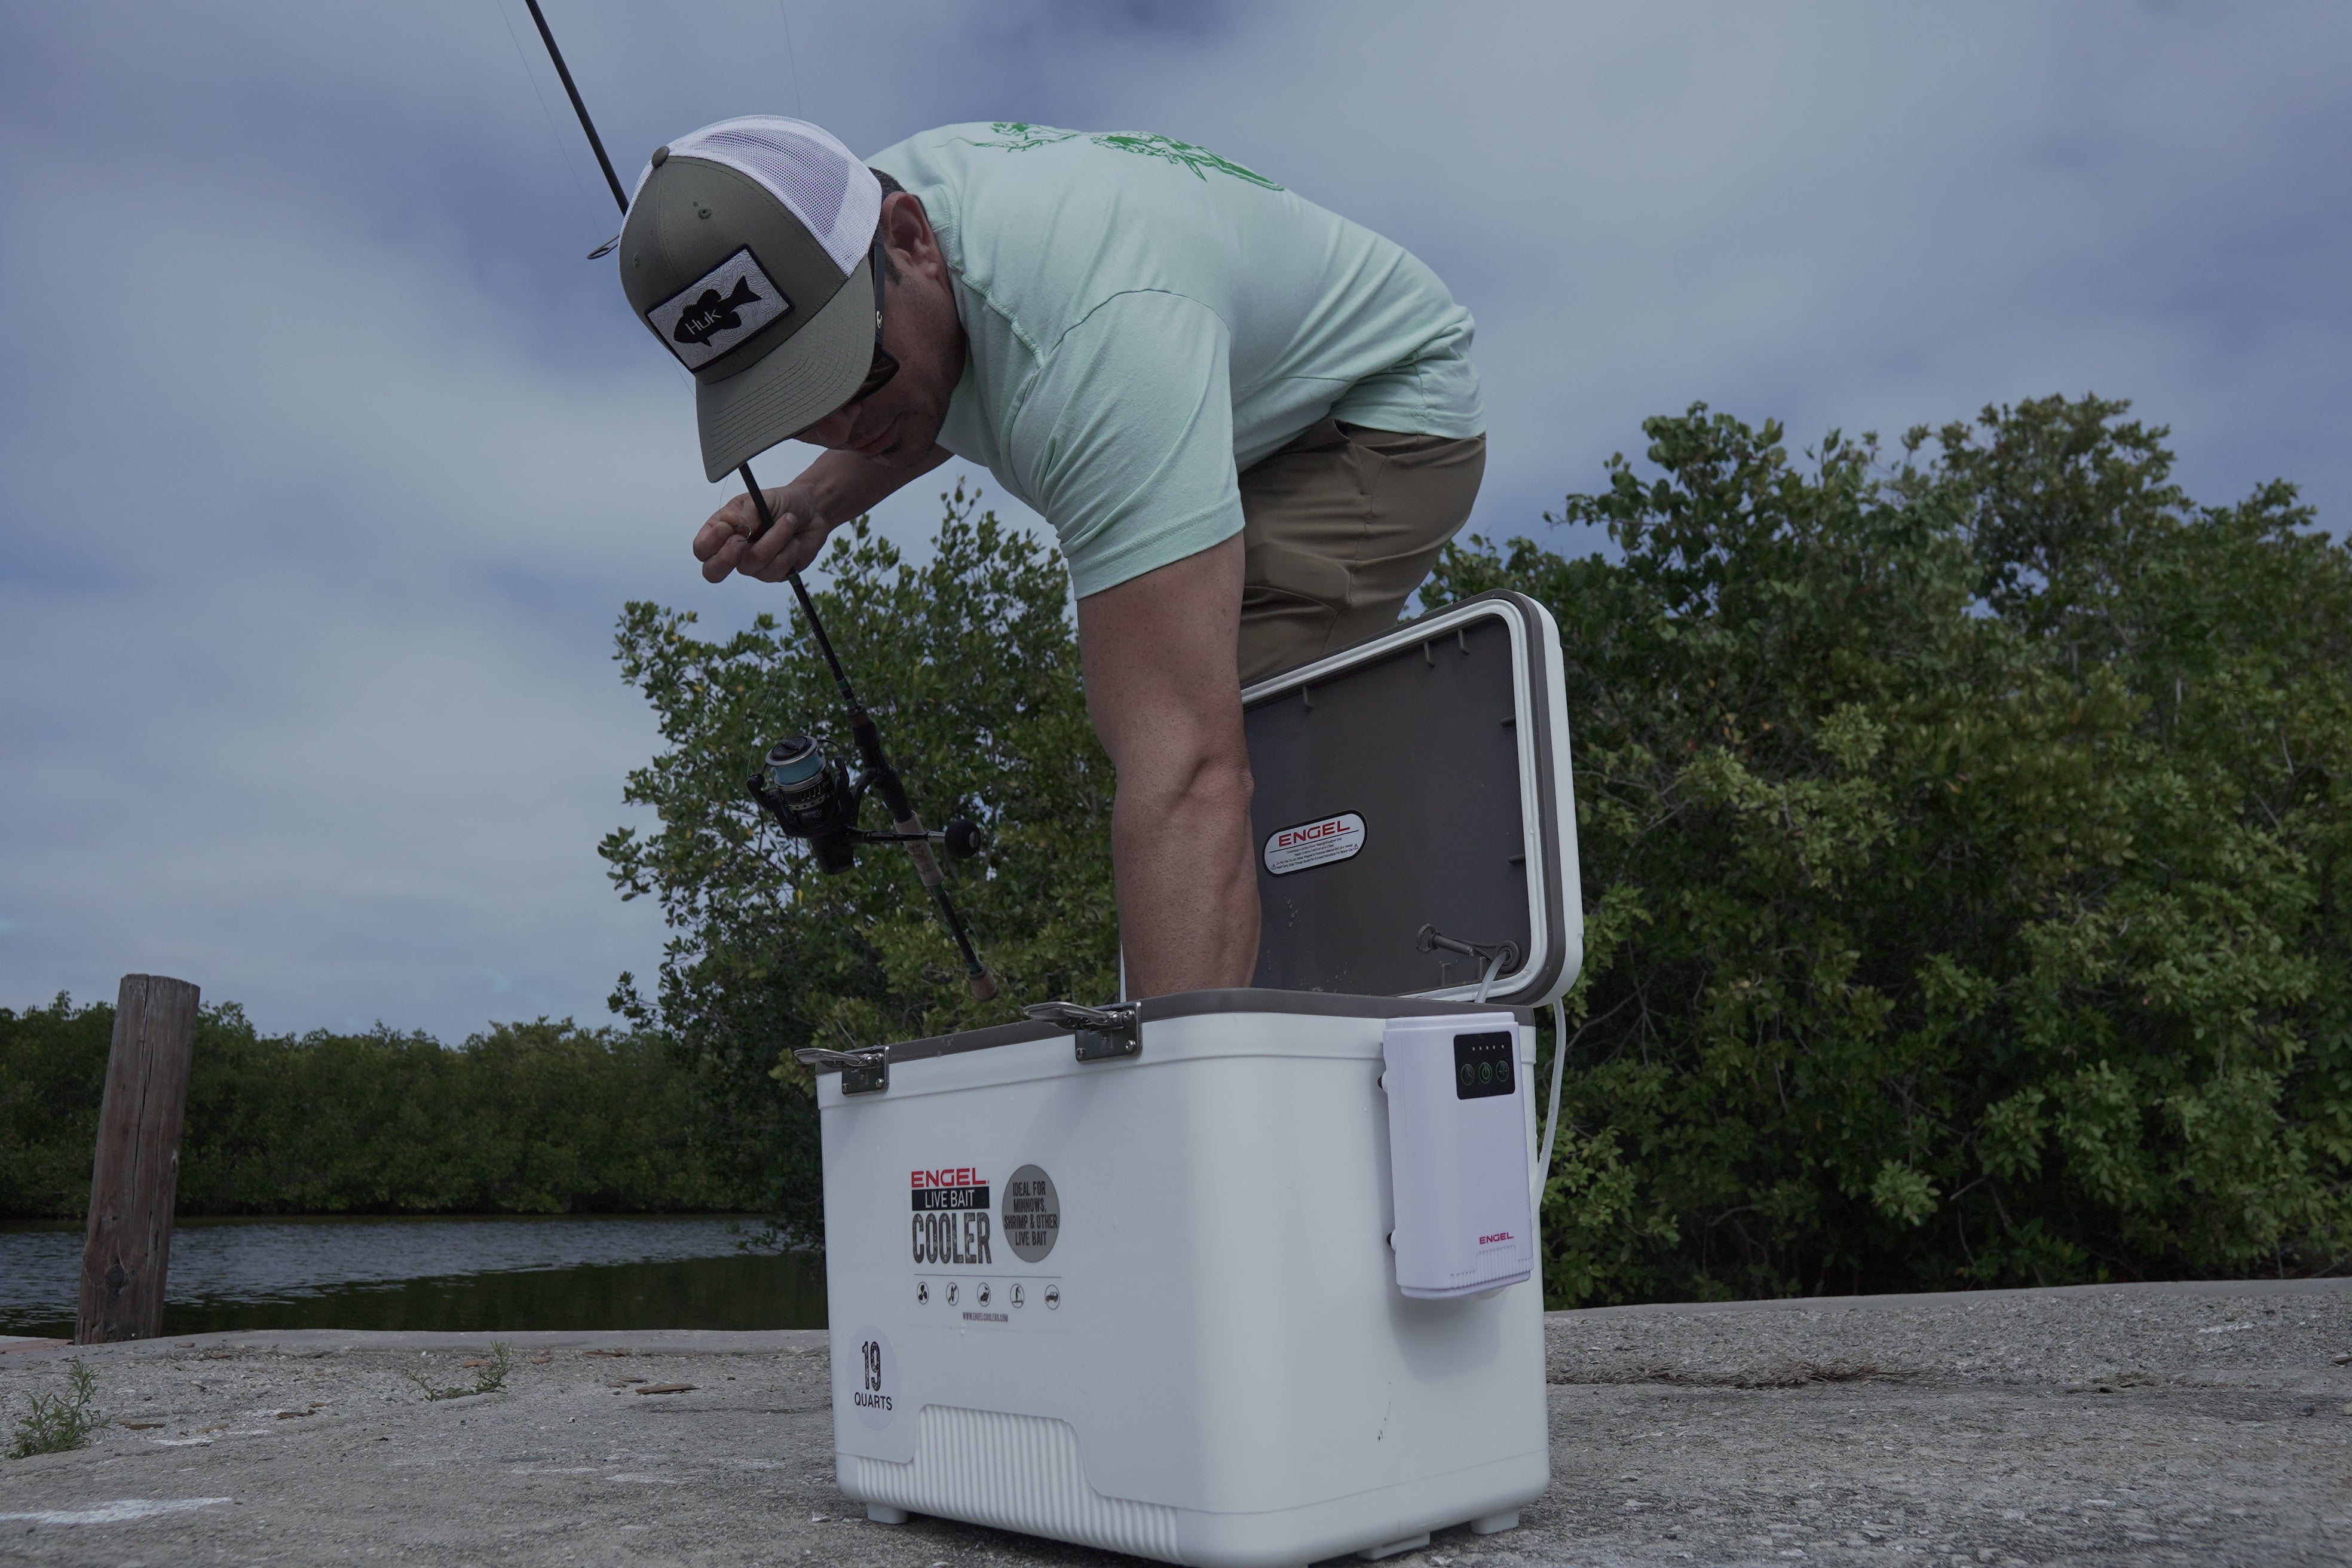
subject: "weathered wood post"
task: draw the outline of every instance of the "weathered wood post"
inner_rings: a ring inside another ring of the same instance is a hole
[[[161,976],[130,974],[121,984],[97,1139],[75,1341],[83,1344],[154,1337],[160,1331],[182,1134],[201,990],[193,984]]]

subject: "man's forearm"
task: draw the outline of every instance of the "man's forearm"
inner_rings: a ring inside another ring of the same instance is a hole
[[[826,450],[795,481],[808,489],[827,528],[867,511],[907,484],[937,468],[951,455],[943,447],[935,446],[924,462],[915,467],[886,467],[852,451]]]

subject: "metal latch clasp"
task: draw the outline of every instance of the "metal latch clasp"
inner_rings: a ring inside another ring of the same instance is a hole
[[[795,1058],[806,1067],[838,1067],[842,1077],[842,1091],[845,1096],[882,1092],[887,1090],[889,1058],[887,1046],[845,1052],[821,1047],[807,1047],[795,1050]]]
[[[1140,1005],[1129,1002],[1102,1008],[1066,1002],[1047,1002],[1025,1006],[1023,1013],[1030,1018],[1047,1022],[1074,1033],[1076,1059],[1081,1063],[1138,1056],[1140,1052]]]

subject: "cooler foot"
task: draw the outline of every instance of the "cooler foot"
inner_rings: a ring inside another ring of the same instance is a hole
[[[1480,1517],[1470,1521],[1469,1528],[1475,1535],[1486,1535],[1512,1530],[1518,1527],[1520,1521],[1517,1510]]]
[[[888,1525],[899,1525],[908,1522],[908,1513],[904,1510],[878,1503],[868,1503],[866,1510],[867,1519],[873,1522]]]
[[[1430,1545],[1431,1533],[1424,1531],[1416,1535],[1398,1540],[1360,1552],[1356,1555],[1364,1561],[1377,1561]]]

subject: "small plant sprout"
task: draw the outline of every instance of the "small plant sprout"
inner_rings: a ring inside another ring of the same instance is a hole
[[[473,1387],[450,1386],[437,1388],[417,1373],[404,1372],[402,1375],[418,1387],[427,1401],[443,1401],[502,1391],[512,1363],[511,1347],[505,1342],[494,1342],[488,1357],[463,1363],[464,1367],[476,1369]]]
[[[53,1396],[32,1394],[30,1412],[17,1423],[8,1458],[20,1458],[81,1448],[88,1444],[91,1433],[106,1423],[104,1415],[89,1407],[95,1390],[95,1377],[78,1358],[68,1361],[69,1394]]]

